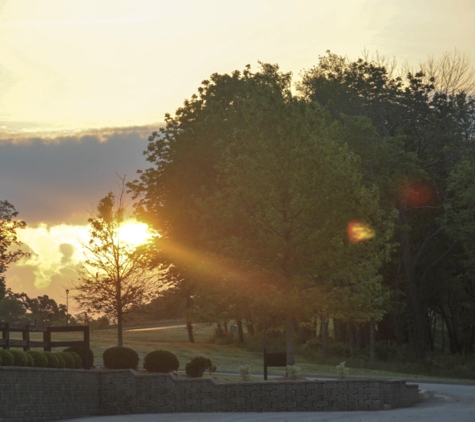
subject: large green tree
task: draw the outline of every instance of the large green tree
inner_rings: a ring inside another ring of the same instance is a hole
[[[446,211],[444,206],[447,196],[447,177],[453,167],[473,145],[474,102],[472,97],[455,82],[448,90],[446,81],[450,81],[450,70],[446,67],[443,73],[445,82],[436,81],[437,71],[428,77],[424,72],[409,72],[403,77],[394,77],[383,64],[374,61],[361,59],[352,61],[328,52],[314,68],[304,74],[300,89],[305,98],[326,107],[335,119],[347,127],[367,117],[376,130],[375,134],[364,139],[357,137],[349,138],[349,147],[362,158],[366,180],[375,182],[381,191],[382,207],[396,207],[400,248],[399,252],[400,260],[393,267],[392,273],[396,280],[394,284],[399,286],[399,262],[404,270],[402,288],[410,299],[412,314],[410,321],[417,356],[423,358],[433,342],[428,320],[429,294],[432,288],[430,281],[438,267],[449,254],[455,251],[453,242],[444,237],[441,216]],[[455,80],[461,81],[460,74]]]
[[[12,247],[21,245],[17,236],[17,230],[26,227],[26,223],[23,221],[15,219],[18,214],[13,205],[6,201],[0,201],[0,299],[5,296],[5,273],[7,270],[9,265],[22,257],[29,255],[20,249],[12,250]]]
[[[256,85],[248,98],[236,98],[233,104],[233,115],[236,119],[235,128],[218,166],[221,183],[214,193],[202,203],[202,214],[206,221],[205,237],[209,238],[215,252],[235,262],[258,276],[270,293],[275,288],[289,298],[280,302],[281,312],[286,321],[287,353],[289,365],[294,363],[293,337],[293,318],[298,315],[303,302],[299,298],[316,285],[322,285],[336,293],[341,304],[344,296],[356,303],[364,297],[358,291],[370,296],[370,291],[380,296],[380,290],[369,286],[381,283],[377,273],[387,251],[387,236],[384,218],[379,209],[377,191],[363,186],[358,158],[338,141],[344,134],[339,125],[331,121],[322,109],[292,96],[290,75],[280,75],[277,67],[266,65],[263,70],[270,81],[278,80],[281,85]],[[353,219],[365,221],[379,233],[372,243],[364,245],[347,244],[345,240],[346,226]],[[359,306],[347,306],[342,313],[347,320],[355,316],[355,310],[364,308],[361,302]],[[374,298],[361,318],[368,321],[375,311],[376,298]]]
[[[215,74],[199,88],[199,93],[178,110],[174,118],[167,116],[167,125],[161,132],[152,134],[146,156],[155,166],[147,169],[131,187],[142,197],[138,211],[143,217],[156,222],[169,242],[170,261],[178,264],[188,277],[203,268],[209,282],[218,267],[222,279],[234,289],[239,289],[239,280],[249,279],[264,286],[268,293],[274,291],[287,329],[289,364],[294,362],[292,317],[298,313],[303,286],[309,289],[321,283],[338,290],[341,285],[354,287],[339,291],[354,297],[358,282],[379,283],[377,271],[385,255],[386,226],[377,202],[377,191],[362,184],[358,158],[343,145],[344,131],[340,125],[332,122],[322,109],[292,96],[291,91],[291,75],[280,72],[277,66],[262,63],[260,71],[253,73],[249,68],[226,75]],[[349,245],[345,243],[346,226],[353,219],[363,219],[377,230],[379,235],[374,242],[366,245]],[[352,259],[352,269],[347,258],[349,248],[365,262]],[[296,300],[285,300],[290,294]]]

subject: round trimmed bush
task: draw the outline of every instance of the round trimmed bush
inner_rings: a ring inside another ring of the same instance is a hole
[[[168,351],[161,350],[157,350],[148,353],[145,357],[143,366],[146,370],[150,372],[167,373],[173,372],[178,370],[179,366],[179,362],[175,354]]]
[[[74,347],[69,347],[64,350],[64,352],[74,352],[78,354],[81,358],[82,366],[80,367],[84,367],[84,364],[86,360],[86,355],[85,348],[84,348],[80,346],[72,346]],[[89,358],[89,365],[92,367],[94,363],[94,356],[93,352],[89,349],[87,353],[87,357]]]
[[[139,357],[136,351],[130,348],[121,346],[117,346],[105,350],[103,354],[103,362],[105,367],[109,369],[136,369],[139,361]]]
[[[42,351],[32,350],[30,350],[26,352],[26,353],[32,356],[34,363],[34,367],[47,367],[48,362],[46,357]]]
[[[70,353],[64,352],[58,352],[58,353],[63,359],[65,364],[65,368],[74,369],[74,364],[75,366],[74,359]]]
[[[13,366],[14,364],[14,358],[13,354],[9,351],[0,349],[0,358],[2,362],[2,366]]]
[[[69,351],[64,353],[68,353],[73,357],[74,361],[74,367],[75,369],[79,369],[83,367],[81,356],[78,353]]]
[[[59,363],[58,360],[57,354],[49,351],[45,351],[44,353],[46,358],[47,358],[47,367],[50,368],[58,368]]]
[[[28,360],[25,352],[20,350],[9,350],[9,352],[13,355],[14,359],[14,361],[13,365],[19,367],[23,367],[27,366]]]
[[[209,370],[209,371],[213,372],[217,369],[212,364],[211,360],[207,358],[200,356],[196,356],[198,357],[193,358],[191,362],[187,363],[185,370],[187,375],[194,378],[202,377],[205,370]]]
[[[64,358],[62,354],[64,352],[55,352],[54,354],[57,359],[58,363],[57,369],[58,368],[66,368],[66,363]]]
[[[27,359],[27,367],[33,367],[35,366],[33,357],[32,355],[25,352],[25,355]]]

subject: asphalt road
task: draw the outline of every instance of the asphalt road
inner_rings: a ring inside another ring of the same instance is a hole
[[[94,417],[69,420],[68,422],[206,422],[230,422],[245,421],[268,422],[324,422],[337,421],[360,422],[406,422],[410,421],[425,422],[475,422],[475,385],[419,383],[419,388],[424,391],[425,399],[415,406],[408,408],[379,411],[318,412],[289,412],[267,413],[186,413],[133,415]]]

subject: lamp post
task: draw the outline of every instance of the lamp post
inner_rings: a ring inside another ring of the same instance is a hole
[[[67,302],[66,307],[67,305],[66,320],[66,324],[68,327],[69,323],[69,295],[68,297],[69,293],[69,289],[66,289],[66,294]]]

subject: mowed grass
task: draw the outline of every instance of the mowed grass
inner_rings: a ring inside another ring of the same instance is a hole
[[[232,373],[238,373],[241,365],[249,365],[254,379],[262,379],[263,368],[262,339],[254,337],[255,351],[250,351],[245,347],[237,344],[223,345],[214,344],[209,342],[216,325],[199,324],[194,327],[195,344],[189,342],[186,328],[179,322],[168,322],[159,324],[148,324],[125,327],[123,333],[123,340],[124,346],[134,349],[140,356],[139,366],[143,365],[143,359],[148,352],[155,350],[166,350],[176,354],[180,363],[180,372],[184,372],[185,365],[195,356],[203,356],[209,358],[217,368],[217,372]],[[376,369],[350,367],[349,377],[392,378],[418,380],[455,381],[455,379],[416,374],[410,374],[381,369],[381,365]],[[116,327],[94,331],[91,335],[91,345],[95,358],[95,364],[102,365],[102,354],[106,349],[117,345],[117,329]],[[336,362],[326,365],[320,364],[313,359],[296,354],[296,364],[300,369],[299,373],[305,375],[337,377]],[[82,340],[81,333],[53,333],[53,340]],[[285,376],[285,368],[269,368],[269,375]],[[132,331],[141,328],[170,327],[162,330]],[[238,379],[230,374],[221,377],[233,379]],[[459,381],[467,382],[467,379]]]

